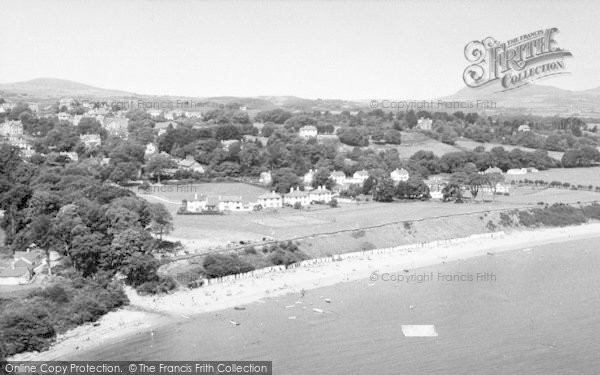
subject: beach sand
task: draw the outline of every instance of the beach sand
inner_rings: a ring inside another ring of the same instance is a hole
[[[47,351],[40,353],[26,353],[12,357],[11,360],[47,360],[68,357],[72,358],[76,350],[85,350],[122,340],[132,335],[149,333],[160,325],[183,319],[188,319],[197,314],[232,308],[274,297],[332,285],[343,282],[370,278],[375,272],[378,276],[383,273],[414,269],[478,256],[491,255],[501,252],[528,248],[530,246],[561,242],[600,236],[600,222],[571,227],[542,229],[530,231],[516,231],[497,238],[476,240],[445,246],[427,247],[416,250],[365,256],[264,274],[254,278],[237,280],[226,283],[205,286],[197,289],[181,291],[162,296],[140,296],[130,289],[126,289],[131,304],[126,308],[108,314],[101,319],[96,326],[90,324],[76,328],[59,337],[58,342]]]

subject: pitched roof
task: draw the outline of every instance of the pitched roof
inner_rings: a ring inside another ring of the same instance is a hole
[[[220,201],[223,202],[241,202],[242,200],[241,196],[220,196]]]
[[[164,122],[159,122],[155,123],[154,129],[167,129],[171,124],[175,128],[177,127],[177,123],[174,121],[168,121]]]
[[[331,191],[325,188],[323,189],[315,189],[311,191],[310,190],[310,194],[318,195],[323,194],[330,194],[331,192]]]
[[[336,171],[332,172],[330,176],[333,177],[345,177],[345,174],[343,172],[339,171]]]
[[[402,174],[404,175],[409,174],[408,171],[403,168],[401,168],[399,169],[397,168],[391,173]]]
[[[210,196],[206,197],[207,206],[217,206],[219,202],[219,197],[214,196]]]
[[[31,251],[33,252],[20,251],[16,251],[14,254],[14,259],[18,259],[22,258],[27,260],[31,263],[35,262],[35,261],[41,257],[41,256],[42,255],[37,252]]]
[[[305,191],[298,190],[294,190],[291,192],[284,195],[287,197],[304,197],[308,196],[308,193]]]
[[[27,275],[31,275],[31,272],[28,267],[14,267],[16,268],[12,269],[11,268],[0,271],[0,277],[19,277]]]
[[[281,195],[277,193],[273,192],[267,192],[269,193],[265,193],[259,196],[258,199],[276,199],[281,198]]]

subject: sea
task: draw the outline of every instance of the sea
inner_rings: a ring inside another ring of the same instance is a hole
[[[373,276],[365,274],[365,279],[307,291],[241,306],[242,310],[231,309],[198,315],[190,319],[182,319],[148,332],[76,355],[77,359],[102,360],[272,360],[275,374],[600,374],[600,237],[592,239],[575,240],[499,253],[423,268]],[[401,327],[409,325],[434,326],[435,335],[424,337],[406,337]]]

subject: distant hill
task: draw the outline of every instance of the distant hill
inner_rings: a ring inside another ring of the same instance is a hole
[[[566,90],[551,86],[539,85],[529,85],[509,91],[497,92],[499,90],[498,86],[485,86],[481,88],[470,88],[466,87],[451,95],[439,99],[450,101],[471,100],[488,100],[496,102],[498,107],[513,108],[552,109],[558,112],[585,112],[589,111],[600,112],[600,87],[593,89],[578,91]]]
[[[72,81],[52,78],[38,78],[28,81],[12,83],[0,84],[0,90],[9,95],[26,95],[31,99],[54,99],[62,97],[90,97],[99,98],[122,97],[130,97],[136,94],[123,91],[99,88],[84,84]]]

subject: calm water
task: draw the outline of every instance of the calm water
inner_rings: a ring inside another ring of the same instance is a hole
[[[411,284],[364,280],[310,291],[303,297],[292,295],[249,305],[245,311],[228,310],[204,315],[162,328],[153,335],[143,334],[107,347],[79,355],[77,359],[202,360],[273,360],[275,374],[413,374],[417,373],[464,374],[600,374],[600,253],[597,239],[533,247],[531,252],[517,251],[411,271],[415,275],[434,273],[434,280]],[[430,338],[406,338],[400,329],[402,324],[434,324],[439,336]],[[497,281],[437,281],[438,271],[447,275],[493,273]],[[325,310],[324,315],[313,312],[313,307]],[[241,322],[239,326],[230,325],[229,319]]]

